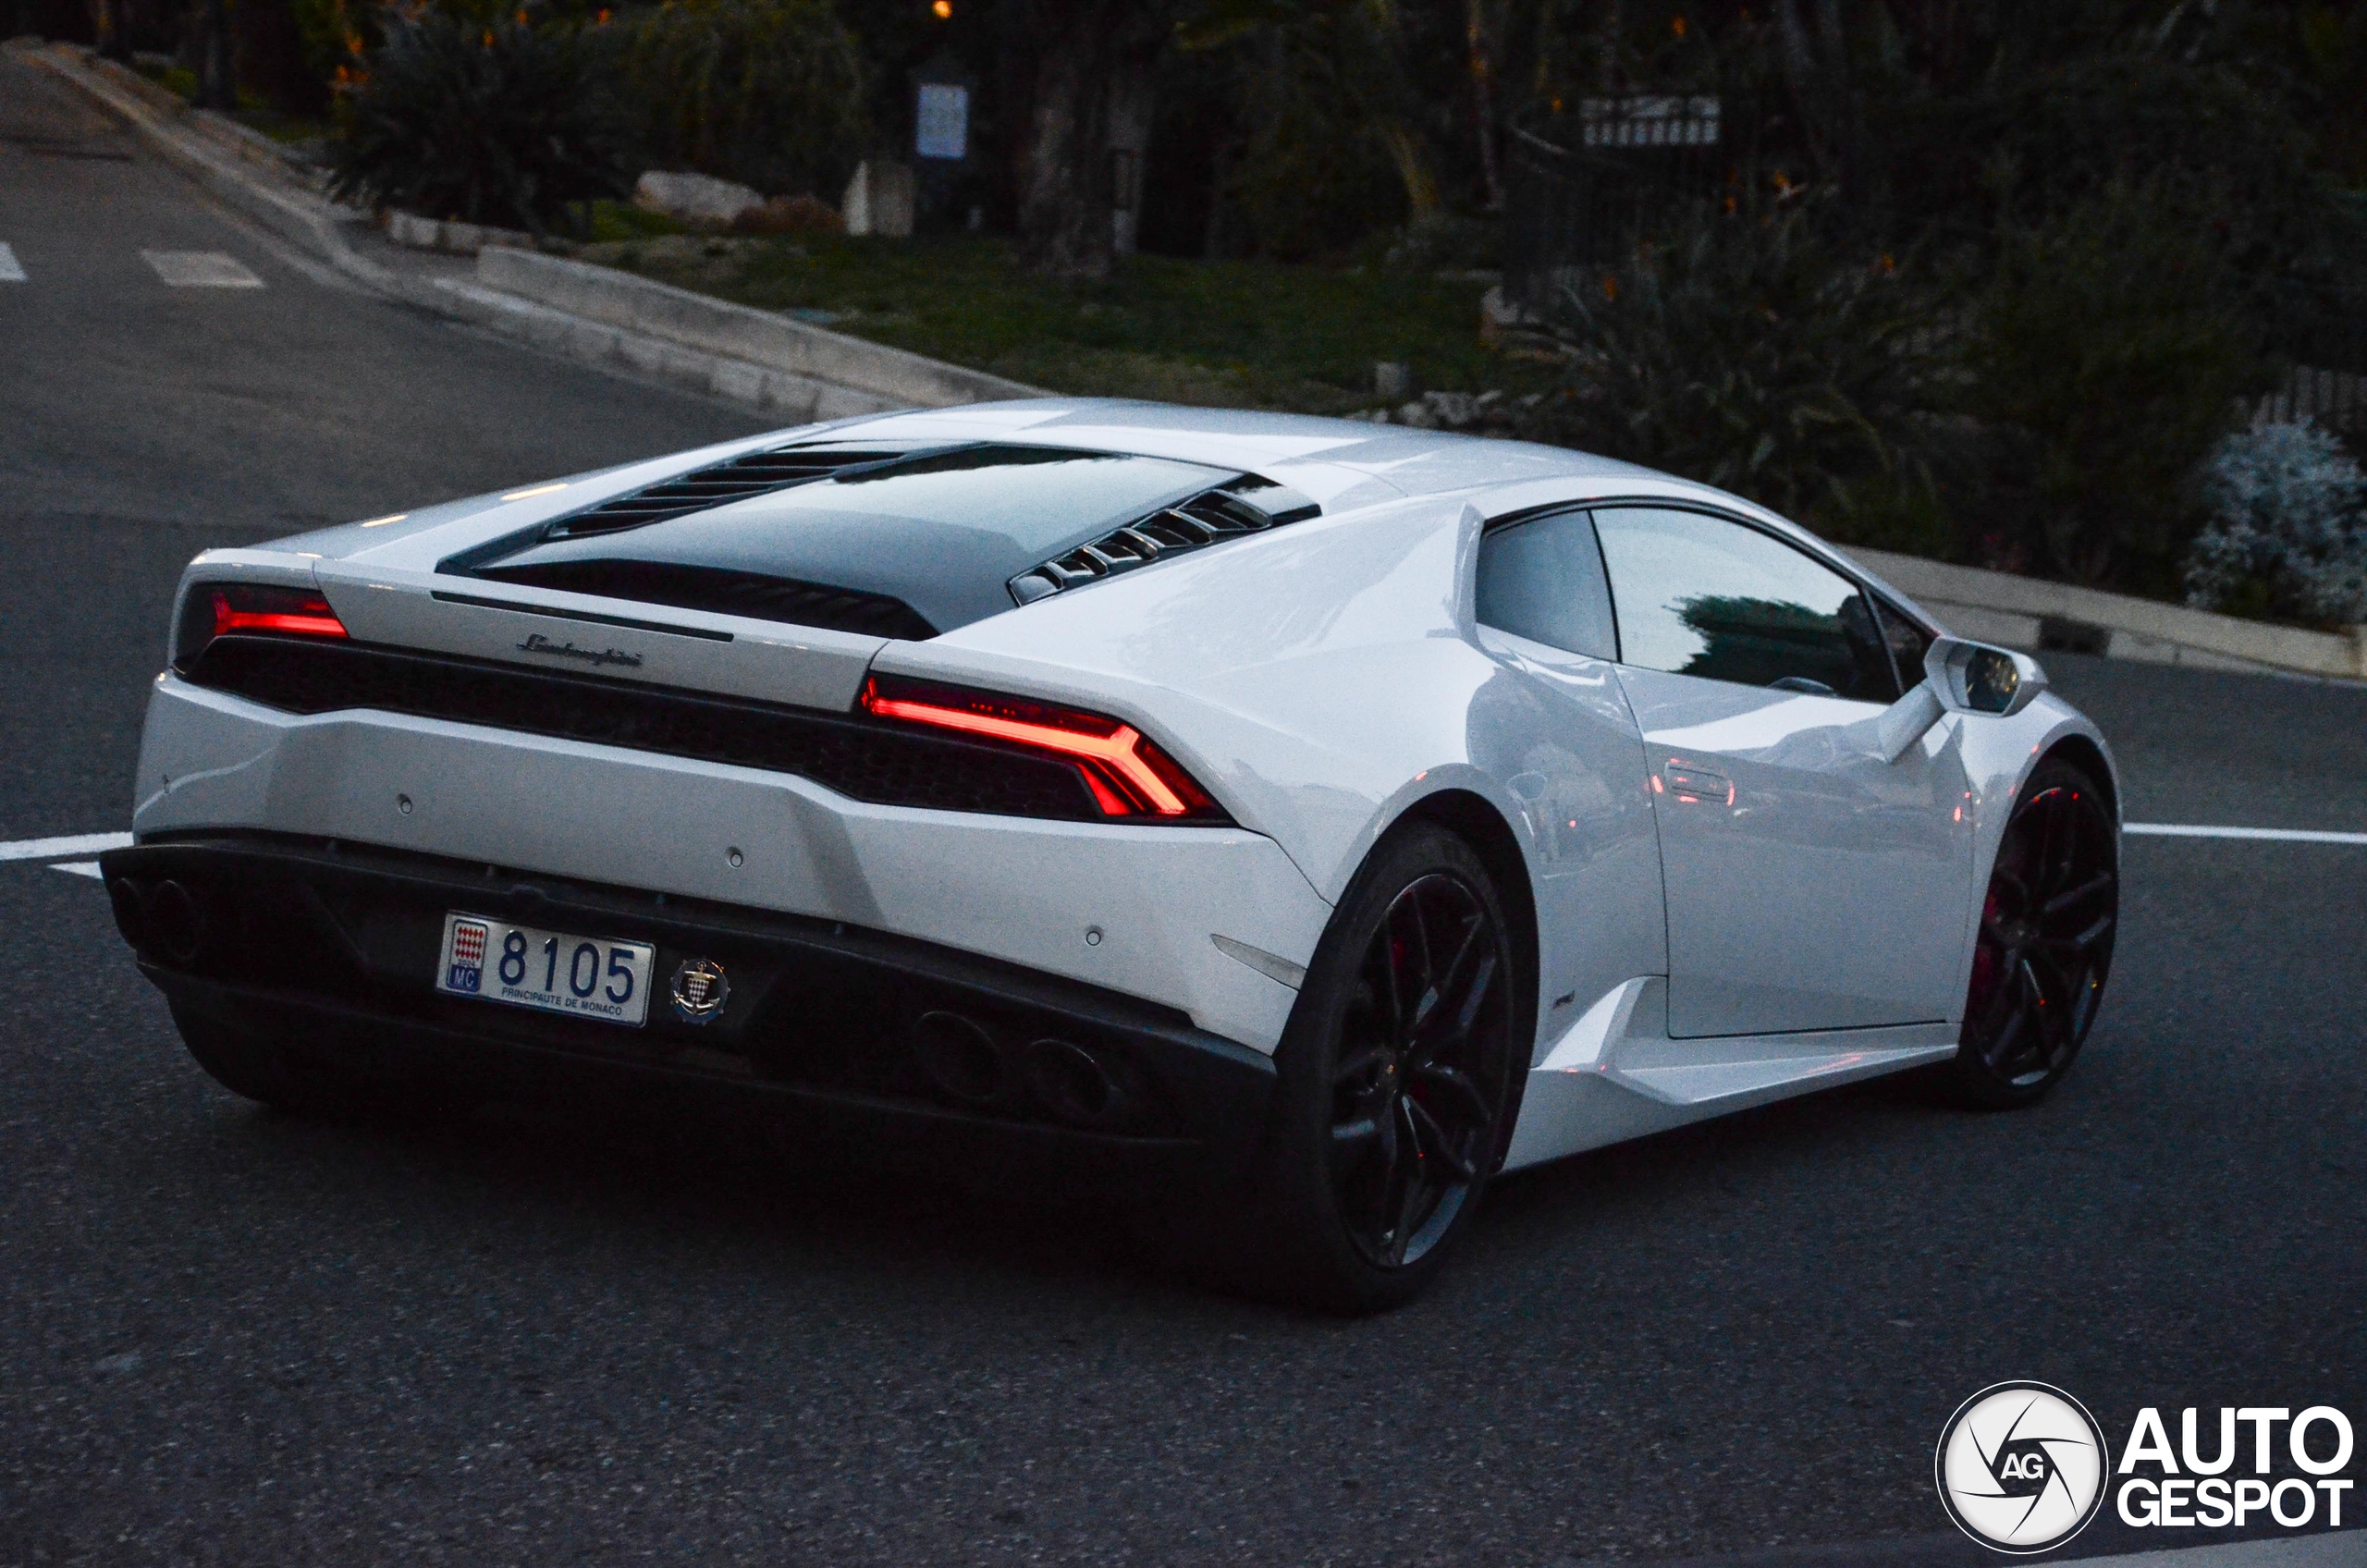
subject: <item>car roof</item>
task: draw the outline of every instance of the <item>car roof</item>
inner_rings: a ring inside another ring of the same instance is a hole
[[[1120,399],[1049,398],[897,413],[840,423],[829,430],[831,439],[992,440],[1161,456],[1254,472],[1305,490],[1332,511],[1378,501],[1545,479],[1631,479],[1682,484],[1654,471],[1567,448],[1349,420],[1255,410],[1186,407]]]

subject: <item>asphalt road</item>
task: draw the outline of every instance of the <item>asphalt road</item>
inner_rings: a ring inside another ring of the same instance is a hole
[[[423,1562],[1538,1563],[1767,1553],[1748,1561],[1955,1562],[1981,1556],[1950,1533],[1932,1493],[1932,1444],[1956,1404],[1992,1381],[2035,1377],[2067,1387],[2118,1437],[2140,1405],[2367,1405],[2366,847],[2131,839],[2118,969],[2084,1061],[2062,1092],[2030,1113],[1969,1116],[1899,1084],[1845,1090],[1563,1163],[1503,1183],[1457,1268],[1417,1306],[1373,1322],[1318,1322],[1195,1290],[1110,1244],[1115,1216],[973,1171],[865,1172],[715,1151],[693,1129],[502,1119],[400,1132],[311,1125],[255,1110],[202,1077],[116,937],[97,883],[25,861],[0,870],[0,1563]],[[741,433],[742,413],[547,360],[323,283],[22,67],[0,60],[0,233],[28,274],[0,301],[0,840],[118,829],[175,574],[190,553]],[[2367,829],[2367,690],[2054,658],[2049,667],[2118,741],[2135,820]],[[263,288],[166,288],[141,251],[226,252]],[[2073,1555],[2163,1544],[2105,1520]]]

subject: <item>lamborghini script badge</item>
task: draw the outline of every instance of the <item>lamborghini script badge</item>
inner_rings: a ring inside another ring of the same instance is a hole
[[[597,666],[642,667],[644,660],[641,655],[618,649],[588,649],[580,647],[571,642],[555,643],[537,631],[517,645],[520,651],[579,660]]]
[[[729,984],[721,964],[705,958],[684,961],[674,973],[671,984],[671,997],[676,1012],[688,1023],[704,1024],[720,1014],[729,997]]]

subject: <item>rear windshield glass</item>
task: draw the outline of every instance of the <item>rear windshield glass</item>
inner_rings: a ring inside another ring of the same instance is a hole
[[[537,543],[473,568],[479,576],[741,613],[766,612],[711,600],[721,585],[739,584],[739,606],[755,604],[748,590],[770,582],[899,601],[919,619],[902,635],[938,633],[1014,607],[1007,585],[1012,577],[1123,523],[1238,478],[1238,472],[1157,458],[987,445],[919,455],[865,472],[820,479],[625,531]]]

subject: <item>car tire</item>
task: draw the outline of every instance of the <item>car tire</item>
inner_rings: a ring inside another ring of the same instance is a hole
[[[2009,1109],[2036,1104],[2067,1073],[2093,1023],[2109,971],[2118,914],[2118,831],[2105,797],[2086,771],[2052,757],[2040,765],[2019,792],[2005,827],[1981,907],[1958,1054],[1946,1065],[1944,1079],[1957,1101],[1979,1109]]]
[[[417,1113],[423,1104],[418,1096],[394,1085],[369,1084],[320,1060],[313,1052],[295,1047],[263,1034],[247,1031],[177,1007],[173,1018],[190,1054],[217,1084],[239,1096],[286,1114],[314,1120],[355,1122],[400,1121]]]
[[[1392,830],[1372,852],[1336,909],[1316,952],[1277,1053],[1278,1082],[1245,1219],[1250,1232],[1241,1252],[1257,1292],[1331,1313],[1365,1314],[1397,1307],[1421,1293],[1467,1231],[1487,1184],[1502,1162],[1533,1034],[1534,998],[1499,891],[1479,858],[1463,839],[1437,824],[1417,821]]]

